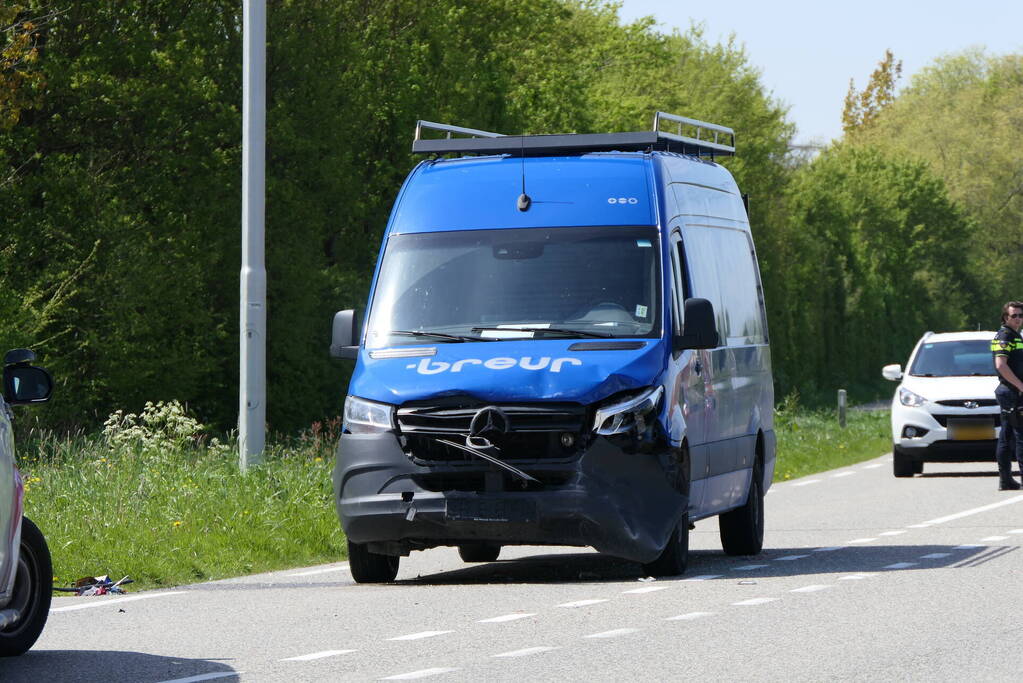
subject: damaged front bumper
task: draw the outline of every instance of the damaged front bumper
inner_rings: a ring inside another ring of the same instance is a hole
[[[591,546],[601,552],[643,563],[653,562],[662,551],[688,504],[684,486],[679,486],[677,455],[669,450],[661,453],[627,453],[611,438],[597,437],[577,457],[558,461],[510,461],[541,483],[525,485],[481,460],[457,464],[416,464],[403,452],[394,433],[364,435],[344,434],[340,440],[333,477],[335,501],[344,532],[352,542],[367,544],[374,553],[397,555],[437,546],[473,543]]]

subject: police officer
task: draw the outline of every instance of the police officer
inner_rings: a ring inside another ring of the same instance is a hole
[[[1012,459],[1013,453],[1023,472],[1023,421],[1016,411],[1023,389],[1023,340],[1020,333],[1023,322],[1023,302],[1011,301],[1002,306],[1002,324],[991,344],[995,367],[1000,381],[995,391],[995,396],[1001,409],[1002,422],[996,449],[996,456],[1000,479],[999,490],[1018,490],[1022,487],[1012,477]]]

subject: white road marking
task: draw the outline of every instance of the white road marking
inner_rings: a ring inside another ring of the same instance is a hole
[[[970,550],[980,548],[984,546],[977,544],[963,544],[954,547],[953,549],[958,550]]]
[[[828,585],[809,585],[799,588],[790,590],[790,592],[799,593],[807,593],[820,591],[825,590],[832,587]]]
[[[811,480],[796,482],[791,485],[794,486],[805,486],[814,484],[818,483],[823,480],[817,479],[813,479]]]
[[[536,615],[536,613],[514,613],[481,620],[477,623],[499,623],[517,620],[519,619],[531,617]]]
[[[846,471],[837,473],[831,475],[831,478],[837,478],[854,475],[856,473],[853,471]]]
[[[1009,538],[1006,536],[994,535],[979,539],[983,542],[998,541],[1006,540]]]
[[[792,555],[775,558],[774,562],[775,561],[792,561],[809,557],[809,555],[805,554],[800,554],[798,555]]]
[[[860,538],[852,540],[845,542],[848,544],[859,544],[872,542],[878,539],[875,537],[869,537],[867,538]]]
[[[749,571],[769,566],[765,564],[752,564],[750,565],[745,565],[733,568],[736,571]]]
[[[685,621],[692,620],[708,616],[712,616],[714,612],[701,612],[692,612],[670,617],[666,618],[666,620],[679,621]]]
[[[286,574],[286,576],[293,577],[299,577],[323,574],[344,571],[350,571],[350,567],[346,564],[338,566],[322,569],[311,570]]]
[[[699,575],[687,579],[683,579],[683,582],[695,582],[721,578],[722,575]]]
[[[344,650],[330,650],[293,657],[278,660],[280,661],[309,661],[329,657],[356,652],[358,650],[350,649]]]
[[[564,603],[556,606],[566,608],[573,608],[587,606],[609,601],[606,599],[587,599],[572,602]]]
[[[667,589],[669,586],[650,586],[646,587],[623,591],[623,594],[642,594],[647,593],[654,592]]]
[[[559,647],[537,646],[493,655],[493,657],[504,657],[506,658],[526,656],[559,649]]]
[[[928,528],[932,525],[929,523],[922,523],[920,524],[908,525],[906,529]]]
[[[636,628],[622,628],[583,636],[586,638],[613,638],[631,634],[640,631]]]
[[[405,641],[422,639],[450,633],[454,632],[450,630],[444,630],[442,631],[427,631],[389,638],[388,641]]]
[[[862,573],[854,574],[845,576],[839,577],[839,580],[862,580],[868,578],[873,575]]]
[[[898,530],[886,531],[879,534],[879,536],[893,536],[900,535],[906,533],[906,529],[901,529],[903,530]]]
[[[234,676],[238,676],[244,672],[232,671],[230,672],[223,672],[204,674],[183,678],[166,680],[159,683],[199,683],[197,682],[224,678]]]
[[[841,546],[835,546],[816,548],[813,549],[812,552],[829,552],[843,549],[848,546],[843,545]]]
[[[431,668],[429,669],[420,670],[388,677],[380,680],[407,680],[418,679],[436,675],[458,671],[458,668]]]
[[[738,602],[732,603],[732,605],[737,606],[748,606],[764,604],[778,600],[778,598],[770,597],[765,597],[763,598],[755,598]]]
[[[937,552],[933,553],[926,554],[921,556],[920,559],[940,559],[951,556],[951,553],[946,553]]]
[[[884,569],[903,569],[919,565],[915,562],[900,562],[885,566]]]
[[[873,463],[875,464],[870,464],[863,467],[860,469],[872,469],[882,467],[882,464],[878,463]]]
[[[1023,534],[1023,529],[1014,529],[1007,532],[1010,534]]]
[[[99,598],[99,601],[54,608],[50,609],[50,613],[64,612],[101,607],[128,602],[175,595],[184,595],[188,591],[169,591],[171,592],[150,593],[134,595],[129,597],[109,599]]]
[[[1007,505],[1023,502],[1023,495],[1019,495],[1014,497],[995,503],[938,518],[923,523],[926,524],[939,524],[988,511],[994,509]]]

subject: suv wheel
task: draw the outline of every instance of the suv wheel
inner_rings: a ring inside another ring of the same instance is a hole
[[[474,544],[472,545],[462,545],[458,546],[458,551],[459,555],[464,562],[474,563],[479,562],[492,562],[497,560],[501,550],[501,546],[496,544]]]
[[[399,556],[384,555],[370,552],[366,544],[354,543],[348,540],[349,567],[353,578],[357,583],[384,583],[393,581],[396,577],[399,565]]]
[[[912,477],[916,471],[913,459],[898,447],[893,445],[893,475],[898,478],[907,477]],[[922,462],[919,471],[922,472]]]

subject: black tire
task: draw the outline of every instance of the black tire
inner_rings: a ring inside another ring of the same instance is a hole
[[[19,557],[12,599],[6,608],[19,610],[20,616],[17,621],[0,630],[0,656],[13,656],[22,654],[36,642],[47,620],[51,602],[53,578],[50,552],[43,535],[36,525],[27,518],[23,516]]]
[[[915,472],[915,467],[912,459],[898,448],[893,446],[893,473],[895,477],[900,478],[913,476]],[[922,472],[922,462],[920,471]]]
[[[688,562],[689,538],[689,520],[688,511],[686,511],[671,535],[665,547],[658,558],[652,562],[644,565],[644,570],[648,576],[659,577],[677,576],[683,574],[686,570]]]
[[[349,567],[353,578],[357,583],[384,583],[393,581],[396,577],[399,565],[399,556],[384,555],[370,552],[366,544],[354,543],[348,540]]]
[[[924,461],[919,461],[913,460],[913,468],[914,474],[922,474],[924,469]]]
[[[743,506],[719,515],[719,531],[723,549],[725,553],[732,556],[755,555],[761,552],[763,546],[764,526],[764,517],[762,471],[759,463],[753,468],[747,500]]]
[[[474,563],[481,562],[492,562],[497,560],[501,550],[501,546],[494,544],[473,544],[471,545],[462,545],[458,546],[458,551],[459,555],[464,562]]]

